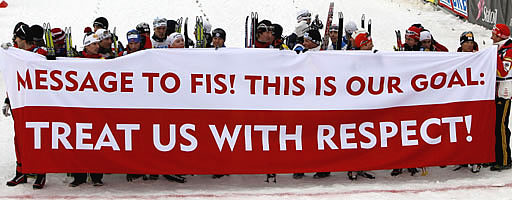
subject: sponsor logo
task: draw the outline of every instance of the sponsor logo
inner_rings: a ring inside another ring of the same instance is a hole
[[[483,16],[482,21],[488,23],[492,24],[496,24],[497,20],[498,10],[496,9],[493,10],[488,8],[485,6],[484,5],[483,12]]]

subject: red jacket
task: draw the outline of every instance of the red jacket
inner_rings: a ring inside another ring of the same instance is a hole
[[[99,59],[104,58],[99,54],[88,54],[84,51],[80,51],[82,52],[79,52],[79,57],[84,58],[101,58]]]
[[[26,50],[29,51],[40,54],[40,55],[47,56],[48,54],[48,52],[44,49],[40,47],[35,46],[37,45],[32,45],[30,49]]]
[[[508,40],[499,48],[497,58],[497,77],[500,78],[505,78],[512,77],[509,73],[512,67],[512,40]]]

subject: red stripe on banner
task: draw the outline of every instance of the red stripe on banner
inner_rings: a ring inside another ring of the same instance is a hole
[[[216,110],[129,109],[46,107],[24,107],[13,110],[18,150],[23,172],[39,173],[44,172],[84,172],[170,174],[244,174],[371,170],[471,163],[485,163],[494,161],[494,134],[495,112],[494,100],[487,100],[436,105],[411,106],[371,110],[315,111]],[[232,138],[238,130],[238,137],[230,143],[226,140],[220,150],[215,136],[222,135],[225,125]],[[159,131],[160,141],[154,142],[154,129]],[[139,129],[132,129],[132,134],[127,134],[127,127],[138,125]],[[77,137],[77,130],[84,133],[81,137]]]

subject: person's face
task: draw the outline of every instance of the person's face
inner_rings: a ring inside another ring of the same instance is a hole
[[[161,26],[154,29],[154,31],[155,35],[160,38],[164,38],[166,35],[165,36],[166,31],[166,27],[165,26]]]
[[[472,41],[467,41],[463,43],[462,42],[461,48],[462,52],[473,52],[474,42]]]
[[[410,37],[406,37],[405,40],[406,44],[407,44],[411,47],[412,47],[418,44],[418,41]]]
[[[110,37],[108,38],[106,38],[100,41],[99,46],[103,48],[107,49],[111,48],[112,42],[112,38]]]
[[[330,31],[329,34],[329,36],[332,42],[337,42],[338,36],[338,32],[336,31]]]
[[[184,39],[182,38],[178,38],[178,40],[177,38],[175,42],[174,40],[174,42],[171,46],[171,48],[184,48]]]
[[[361,47],[360,49],[363,50],[372,50],[373,48],[373,43],[374,42],[370,41],[369,42],[362,46]]]
[[[493,41],[493,43],[496,43],[501,41],[503,40],[494,33],[493,32],[491,38]]]
[[[272,42],[273,40],[272,32],[270,31],[267,31],[263,32],[259,34],[258,33],[258,38],[257,38],[259,42],[265,43]]]
[[[214,47],[220,47],[224,46],[224,39],[223,39],[220,37],[213,37],[213,38],[212,42]]]
[[[305,38],[303,44],[304,47],[308,49],[312,49],[317,47],[318,45],[312,41],[308,39]]]
[[[98,54],[99,50],[99,43],[97,42],[90,44],[87,46],[85,48],[87,54],[94,55]]]
[[[28,44],[26,40],[22,40],[20,37],[16,37],[15,40],[15,42],[18,46],[18,48],[26,50],[30,49],[31,45]]]
[[[138,51],[140,48],[140,42],[130,42],[129,41],[128,46],[131,51]]]
[[[428,39],[421,41],[421,47],[426,48],[424,49],[429,49],[431,47],[432,43],[433,42],[429,39]]]

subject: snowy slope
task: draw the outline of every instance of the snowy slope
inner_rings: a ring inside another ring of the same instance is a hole
[[[367,180],[349,181],[344,173],[336,173],[331,177],[320,180],[313,179],[311,174],[301,180],[293,180],[290,175],[279,175],[277,184],[268,184],[263,182],[265,175],[234,175],[213,180],[208,176],[189,176],[187,184],[172,183],[165,180],[126,182],[123,175],[105,175],[104,181],[106,186],[98,188],[88,184],[77,188],[70,188],[66,186],[69,181],[64,174],[50,174],[45,190],[35,191],[31,189],[31,182],[11,189],[3,184],[14,175],[15,159],[13,140],[13,123],[11,118],[0,117],[0,147],[0,199],[11,198],[84,199],[88,198],[133,199],[271,199],[433,199],[509,199],[512,188],[512,170],[499,173],[484,169],[478,174],[473,174],[466,170],[453,172],[451,167],[443,169],[432,167],[428,176],[422,177],[411,177],[407,175],[390,178],[388,170],[376,171],[377,180]],[[90,26],[96,17],[105,16],[109,21],[111,27],[116,27],[124,43],[124,34],[140,22],[151,23],[154,17],[159,16],[175,19],[182,16],[191,18],[190,22],[194,21],[196,15],[206,14],[214,28],[221,27],[227,31],[227,46],[232,47],[243,47],[244,18],[252,11],[259,11],[259,19],[267,19],[283,25],[285,34],[291,33],[295,23],[295,11],[304,8],[319,14],[321,19],[325,21],[329,0],[260,0],[256,1],[244,0],[186,0],[178,1],[156,0],[149,1],[93,0],[88,1],[68,0],[8,0],[9,7],[0,11],[0,42],[10,41],[14,24],[20,21],[30,24],[51,22],[53,27],[73,26],[74,44],[81,48],[83,27]],[[373,22],[373,35],[375,47],[382,50],[391,50],[395,42],[394,29],[404,30],[414,23],[421,23],[432,32],[435,38],[453,51],[458,47],[460,33],[467,30],[472,30],[481,48],[490,45],[490,31],[478,26],[467,23],[441,11],[435,11],[432,6],[423,4],[417,0],[336,0],[335,11],[343,10],[346,22],[353,19],[359,26],[361,13],[365,13],[367,19],[371,18]],[[5,84],[0,80],[0,94],[5,94]]]

